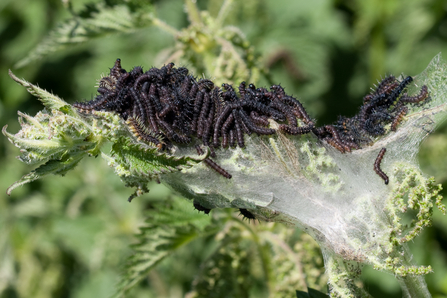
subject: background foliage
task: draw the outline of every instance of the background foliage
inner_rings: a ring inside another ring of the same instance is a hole
[[[325,291],[324,267],[315,243],[306,235],[278,224],[242,222],[234,210],[213,210],[210,216],[197,213],[189,202],[177,197],[159,185],[153,185],[149,194],[136,199],[130,205],[126,200],[130,193],[102,160],[89,158],[64,178],[50,177],[19,188],[9,198],[2,194],[0,201],[0,297],[108,297],[114,293],[123,265],[133,249],[130,245],[138,242],[139,227],[159,229],[168,224],[173,229],[189,217],[189,232],[196,231],[197,238],[170,241],[176,244],[169,257],[159,262],[146,278],[131,289],[127,297],[184,297],[224,296],[230,285],[233,296],[274,297],[294,297],[295,290],[307,290],[306,286]],[[361,0],[341,1],[245,0],[233,4],[223,24],[234,26],[232,41],[252,65],[260,65],[259,73],[240,73],[263,85],[280,82],[289,93],[297,95],[319,124],[332,122],[340,114],[353,115],[367,89],[386,73],[414,75],[422,71],[434,55],[440,52],[447,53],[447,5],[441,0],[420,0],[399,1]],[[208,44],[192,44],[183,29],[195,23],[185,15],[184,1],[178,0],[152,1],[108,1],[4,0],[0,4],[0,126],[8,125],[11,132],[18,131],[16,110],[34,115],[42,106],[8,77],[7,69],[11,68],[16,75],[55,93],[69,102],[90,99],[95,93],[95,81],[120,57],[126,70],[138,64],[147,69],[153,65],[159,67],[180,52],[196,75],[238,81],[238,77],[226,76],[226,72],[208,68],[199,48]],[[428,285],[433,297],[447,297],[447,220],[435,212],[434,227],[427,230],[410,245],[419,264],[432,264],[435,273],[427,276]],[[444,126],[424,142],[420,158],[423,169],[447,189],[447,130]],[[0,189],[4,190],[28,170],[16,160],[17,150],[3,136],[0,140]],[[386,275],[371,269],[364,272],[365,286],[374,297],[400,297],[399,286]],[[198,1],[198,7],[217,19],[223,0]],[[113,16],[116,27],[106,29],[94,19],[100,13]],[[183,32],[183,40],[174,40],[173,32]],[[77,35],[78,39],[68,41],[63,37],[68,34]],[[218,282],[233,273],[233,279],[224,284]],[[239,37],[249,41],[249,45],[234,39]],[[153,23],[153,15],[165,23]],[[168,215],[160,217],[160,209]],[[166,222],[166,218],[174,218],[174,222]],[[263,75],[264,68],[269,70],[268,75]]]

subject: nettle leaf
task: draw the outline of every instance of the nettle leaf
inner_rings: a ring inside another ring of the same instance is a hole
[[[241,237],[239,230],[233,227],[232,231],[228,231],[218,247],[214,252],[202,265],[198,274],[193,283],[193,291],[187,295],[192,298],[205,297],[250,297],[250,291],[255,283],[255,278],[251,269],[252,264],[256,262],[256,252],[255,248],[250,241]]]
[[[29,93],[37,97],[47,109],[51,110],[52,109],[60,110],[64,107],[69,107],[69,104],[57,96],[26,81],[27,80],[20,79],[16,76],[9,69],[9,74],[12,79],[21,85],[26,88]]]
[[[199,237],[199,233],[193,226],[189,225],[181,227],[163,226],[150,225],[150,226],[141,230],[141,235],[137,235],[141,242],[137,245],[133,246],[134,254],[129,260],[125,270],[126,272],[120,284],[118,284],[118,290],[114,297],[125,297],[125,293],[137,283],[145,277],[150,270],[162,260],[170,255],[180,246],[179,243],[185,244],[197,237]]]
[[[297,298],[326,298],[330,297],[328,295],[318,291],[311,288],[308,288],[308,292],[307,293],[303,291],[296,291]]]
[[[3,127],[2,132],[13,144],[21,149],[19,159],[28,164],[41,164],[39,167],[23,177],[8,188],[7,193],[9,195],[17,187],[24,184],[44,177],[50,174],[63,175],[68,171],[75,167],[83,157],[87,155],[97,144],[100,139],[91,137],[94,132],[94,127],[81,118],[70,105],[58,97],[24,80],[18,79],[10,70],[10,76],[18,83],[27,88],[28,92],[35,96],[43,103],[46,108],[42,111],[37,113],[34,117],[18,112],[19,116],[19,122],[22,128],[18,133],[12,134],[7,131],[7,126]]]
[[[170,200],[167,209],[164,205],[155,212],[149,212],[146,222],[162,225],[183,226],[189,224],[193,225],[198,231],[205,231],[211,223],[211,216],[205,216],[193,208],[191,208],[191,203],[186,200],[178,198]]]
[[[14,183],[8,188],[6,193],[9,195],[11,194],[12,190],[22,185],[42,178],[46,176],[51,174],[64,176],[68,171],[74,168],[85,155],[85,153],[80,153],[76,154],[68,155],[60,160],[50,160],[36,169],[25,175],[18,181]]]
[[[86,153],[95,147],[97,139],[91,138],[93,128],[72,116],[70,116],[56,110],[49,112],[43,110],[34,117],[18,112],[19,116],[19,122],[23,128],[16,134],[7,133],[7,126],[4,127],[2,131],[4,135],[8,137],[13,144],[21,149],[20,160],[28,164],[37,164],[46,162],[50,160],[57,160],[62,159],[64,155],[78,154],[82,152]]]
[[[146,277],[148,272],[161,261],[189,243],[200,237],[205,237],[216,233],[220,230],[220,226],[216,221],[212,221],[210,217],[199,213],[191,207],[191,204],[184,200],[176,199],[167,204],[158,206],[150,211],[146,227],[142,228],[140,234],[137,236],[139,243],[133,246],[134,252],[127,262],[121,282],[119,283],[115,297],[125,297],[125,293],[137,283],[141,280]]]
[[[185,9],[188,14],[188,18],[191,24],[179,32],[165,24],[161,27],[159,19],[154,23],[173,35],[176,39],[176,45],[170,58],[174,63],[182,65],[187,65],[192,73],[203,74],[213,78],[213,81],[217,87],[223,83],[233,84],[237,84],[242,81],[256,82],[260,79],[260,74],[267,71],[261,65],[260,59],[253,47],[240,29],[233,26],[223,26],[223,22],[233,9],[233,5],[223,4],[219,12],[216,16],[210,15],[209,11],[200,11],[194,2],[186,1],[185,5]]]
[[[120,176],[123,182],[129,187],[137,187],[137,191],[128,198],[130,202],[134,197],[139,196],[147,192],[146,184],[154,179],[159,180],[161,174],[177,172],[191,167],[209,156],[209,152],[202,157],[178,156],[174,156],[164,152],[160,152],[156,149],[145,144],[135,144],[123,137],[113,144],[111,157],[102,153],[103,158],[107,159],[110,166],[114,168],[116,173]]]
[[[92,39],[122,32],[130,32],[137,29],[151,25],[153,16],[153,9],[152,4],[148,3],[136,5],[141,9],[135,9],[134,3],[126,1],[121,4],[110,6],[103,2],[96,4],[87,6],[85,11],[79,15],[75,15],[70,19],[61,24],[47,35],[27,56],[18,62],[15,66],[19,68],[48,55],[54,52],[59,51],[76,44],[84,43]]]
[[[114,158],[121,166],[121,171],[120,176],[124,175],[127,176],[147,176],[150,178],[160,174],[176,172],[190,167],[194,164],[199,162],[209,155],[206,155],[202,158],[196,158],[185,156],[177,157],[164,152],[159,152],[156,148],[152,148],[144,144],[134,144],[124,139],[122,139],[112,145],[112,154]]]

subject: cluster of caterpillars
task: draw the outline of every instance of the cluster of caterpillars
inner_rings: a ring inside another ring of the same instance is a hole
[[[197,79],[184,67],[177,68],[171,63],[161,68],[152,68],[145,72],[139,67],[134,67],[129,73],[122,68],[120,59],[117,59],[109,75],[101,78],[99,82],[98,94],[92,101],[73,104],[81,112],[88,113],[94,110],[116,112],[125,120],[130,130],[136,138],[161,150],[168,148],[174,144],[187,146],[193,142],[199,154],[202,150],[200,146],[208,147],[215,158],[215,148],[245,147],[245,136],[254,133],[261,135],[271,135],[276,133],[275,129],[269,128],[269,118],[279,122],[279,129],[285,133],[297,135],[311,132],[315,127],[314,123],[298,100],[286,94],[281,86],[275,85],[268,90],[264,88],[257,88],[252,84],[240,83],[237,93],[231,85],[223,84],[222,88],[215,86],[212,81],[205,79]],[[232,176],[208,157],[204,163],[229,180]],[[197,141],[202,144],[197,147]]]
[[[400,82],[393,76],[386,76],[372,92],[363,98],[363,104],[357,114],[350,118],[340,116],[336,123],[313,129],[318,138],[324,140],[342,153],[349,152],[353,149],[358,149],[373,143],[373,138],[386,134],[385,125],[391,124],[390,129],[394,132],[408,111],[408,103],[419,103],[425,100],[428,96],[428,90],[426,86],[422,86],[419,94],[415,96],[409,96],[404,92],[407,86],[414,80],[409,76]]]
[[[297,135],[312,133],[317,137],[343,153],[372,144],[374,138],[386,133],[386,125],[390,124],[390,129],[395,131],[408,111],[407,105],[422,102],[429,96],[427,86],[422,86],[419,95],[409,97],[405,91],[413,79],[408,77],[400,81],[393,76],[388,76],[381,81],[372,92],[363,98],[363,104],[357,114],[352,118],[340,117],[334,124],[316,127],[315,122],[297,99],[287,94],[280,85],[274,85],[269,88],[257,88],[252,84],[240,83],[236,92],[230,84],[223,84],[221,89],[208,79],[197,79],[184,67],[177,68],[171,63],[160,68],[152,68],[145,72],[141,67],[134,67],[129,73],[122,68],[120,59],[117,59],[108,76],[102,77],[99,82],[98,95],[91,101],[73,104],[80,112],[87,113],[94,111],[109,111],[118,113],[136,138],[161,150],[169,148],[175,144],[179,146],[195,146],[198,154],[203,154],[202,147],[208,147],[214,158],[216,148],[245,147],[245,135],[273,135],[278,130],[286,134]],[[230,179],[231,175],[208,157],[204,163],[224,177]],[[375,172],[388,183],[388,177],[380,169],[380,162],[385,152],[383,149],[374,164]],[[277,129],[271,128],[269,120],[274,120],[279,124]]]

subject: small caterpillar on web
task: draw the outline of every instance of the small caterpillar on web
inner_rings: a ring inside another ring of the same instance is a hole
[[[389,183],[389,179],[387,175],[381,170],[380,165],[383,158],[386,152],[386,148],[382,148],[379,153],[374,163],[374,170],[384,181],[386,185]]]

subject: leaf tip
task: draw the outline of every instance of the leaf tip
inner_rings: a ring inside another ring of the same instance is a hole
[[[8,125],[5,125],[2,129],[2,134],[7,137],[10,138],[13,136],[8,132],[7,133],[7,129]]]
[[[7,188],[6,193],[9,197],[10,196],[12,192],[12,190],[16,188],[15,186],[16,184],[15,182],[14,184]]]
[[[23,86],[27,87],[28,85],[29,84],[25,81],[20,79],[13,73],[11,69],[9,69],[8,72],[9,76],[15,81]]]
[[[14,80],[17,81],[19,81],[19,80],[14,74],[10,68],[8,71],[9,76]]]

